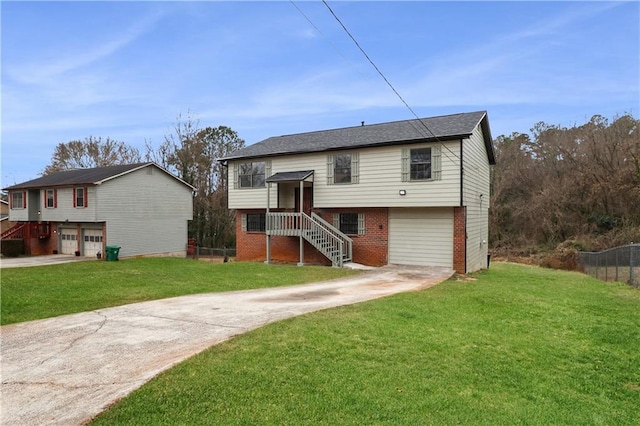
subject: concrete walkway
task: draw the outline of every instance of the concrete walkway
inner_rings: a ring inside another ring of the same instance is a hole
[[[451,276],[452,270],[442,268],[384,267],[355,277],[305,285],[245,291],[186,296],[140,303],[0,327],[2,343],[1,350],[2,385],[1,392],[0,425],[80,425],[87,422],[113,403],[141,386],[162,371],[209,347],[266,324],[287,318],[332,307],[351,304],[403,292],[422,289],[436,284]]]

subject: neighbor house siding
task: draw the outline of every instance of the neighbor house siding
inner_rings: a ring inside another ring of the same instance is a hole
[[[28,192],[21,190],[17,190],[15,191],[10,191],[9,195],[10,205],[9,216],[9,220],[16,222],[21,221],[29,221],[28,200]],[[26,200],[27,207],[24,206],[25,202],[23,201],[23,205],[17,206],[13,206],[12,198],[14,192],[23,192],[23,200]]]
[[[41,217],[43,221],[62,222],[68,221],[71,222],[95,222],[97,219],[97,209],[96,186],[85,186],[79,185],[78,187],[82,187],[86,188],[87,196],[85,205],[88,207],[74,207],[74,190],[76,186],[72,187],[61,187],[56,189],[57,197],[56,208],[45,208],[44,204],[46,189],[39,190],[39,204],[42,213]]]
[[[490,198],[490,167],[488,160],[481,127],[477,126],[470,138],[463,142],[464,156],[464,172],[463,201],[466,208],[466,232],[467,236],[466,263],[466,272],[472,272],[487,267],[488,239],[488,213]]]
[[[327,184],[327,156],[341,151],[293,155],[271,158],[271,174],[294,171],[313,170],[314,208],[383,207],[423,207],[454,206],[459,204],[459,140],[437,143],[441,148],[441,159],[442,171],[440,180],[402,182],[402,148],[410,148],[436,146],[435,144],[409,144],[351,150],[346,152],[357,152],[359,156],[359,184]],[[229,190],[229,209],[265,208],[267,199],[266,188],[250,189],[236,189],[231,186]],[[277,185],[272,185],[270,196],[270,208],[278,207]],[[229,171],[231,180],[236,166],[243,160],[229,162]],[[405,196],[398,195],[401,188],[407,192]]]
[[[154,166],[149,166],[108,181],[97,187],[97,194],[99,201],[97,221],[107,221],[106,244],[121,246],[120,255],[181,254],[186,253],[188,219],[192,218],[192,196],[191,189]]]

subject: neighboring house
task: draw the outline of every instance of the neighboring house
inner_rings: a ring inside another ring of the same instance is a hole
[[[0,200],[0,232],[3,232],[8,229],[12,227],[15,223],[9,220],[9,205],[8,201]]]
[[[121,246],[120,256],[153,255],[186,255],[188,221],[192,219],[193,209],[193,187],[154,163],[138,163],[136,164],[63,171],[5,188],[9,193],[9,218],[19,223],[13,228],[13,235],[9,235],[10,231],[3,232],[3,238],[20,237],[24,239],[27,254],[50,254],[54,252],[92,256],[104,251],[107,245]]]
[[[218,160],[229,167],[229,208],[236,211],[237,259],[331,264],[339,266],[348,261],[369,265],[401,264],[450,267],[463,274],[488,267],[488,214],[490,195],[490,168],[495,162],[487,113],[481,111],[434,117],[297,134],[270,138],[232,153]]]

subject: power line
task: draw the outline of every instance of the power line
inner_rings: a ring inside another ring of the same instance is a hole
[[[335,51],[353,67],[355,71],[363,77],[370,78],[364,74],[357,68],[356,64],[352,61],[344,54],[338,49],[336,45],[333,44],[329,38],[325,36],[322,32],[312,21],[301,9],[293,0],[290,0],[290,2],[297,10],[307,21],[329,44]]]
[[[448,148],[423,121],[415,112],[404,99],[387,78],[377,66],[362,47],[329,5],[326,0],[322,0],[323,3],[343,29],[374,68],[396,95],[415,117],[426,130],[446,149],[455,157],[459,160],[461,158]]]

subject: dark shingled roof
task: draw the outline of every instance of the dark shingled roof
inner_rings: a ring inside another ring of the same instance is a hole
[[[279,155],[317,152],[364,147],[378,146],[417,142],[460,139],[470,136],[478,124],[482,126],[490,164],[495,163],[487,115],[486,111],[473,112],[426,118],[344,128],[273,137],[267,139],[231,153],[218,161],[274,156]]]
[[[5,190],[27,189],[49,187],[77,185],[96,185],[108,180],[150,165],[157,167],[188,186],[189,185],[152,162],[140,163],[93,168],[68,170],[55,173],[5,188]]]
[[[277,173],[266,179],[266,182],[298,182],[306,179],[310,176],[314,174],[313,170],[309,171],[282,172]]]

